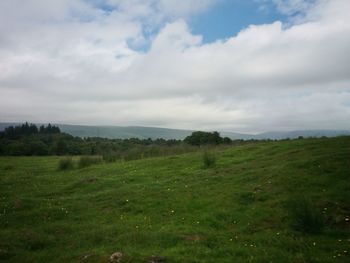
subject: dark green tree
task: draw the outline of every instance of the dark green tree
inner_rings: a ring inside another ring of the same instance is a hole
[[[189,136],[186,137],[184,141],[189,144],[198,146],[205,145],[209,144],[216,145],[223,143],[223,139],[217,131],[211,132],[195,131],[197,132],[194,132]]]

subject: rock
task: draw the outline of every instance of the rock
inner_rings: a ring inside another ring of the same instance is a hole
[[[262,188],[258,187],[255,187],[254,189],[254,193],[258,193],[262,191]]]
[[[123,256],[124,255],[120,252],[117,252],[113,253],[110,257],[110,262],[121,262],[121,260]]]
[[[94,254],[90,254],[92,253],[84,255],[81,259],[81,263],[82,262],[89,260],[92,256],[93,258]]]

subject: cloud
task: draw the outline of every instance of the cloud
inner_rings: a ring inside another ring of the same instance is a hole
[[[304,16],[297,22],[287,26],[278,21],[263,25],[252,25],[244,29],[237,35],[211,43],[203,43],[201,35],[193,35],[186,21],[188,17],[211,7],[216,1],[170,1],[156,0],[54,1],[48,5],[47,1],[33,0],[26,1],[13,0],[0,2],[0,13],[0,121],[47,121],[89,124],[143,125],[198,129],[216,129],[249,132],[277,130],[328,128],[349,129],[350,106],[350,19],[345,10],[350,10],[350,1],[344,0],[296,1],[275,1],[284,13],[293,13],[285,10],[303,10]],[[149,42],[150,48],[146,50],[135,49],[133,44]]]

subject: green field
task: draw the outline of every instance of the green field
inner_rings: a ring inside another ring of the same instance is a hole
[[[111,254],[117,251],[123,252],[122,262],[251,262],[263,263],[268,262],[350,262],[350,136],[329,139],[309,139],[249,144],[216,151],[216,165],[209,168],[203,167],[202,152],[159,158],[152,158],[134,161],[94,165],[86,168],[58,171],[59,157],[0,157],[0,262],[108,262]],[[305,229],[299,227],[304,223]]]

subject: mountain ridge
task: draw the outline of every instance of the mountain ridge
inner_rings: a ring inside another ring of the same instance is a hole
[[[61,124],[51,123],[57,126],[62,130],[60,131],[79,137],[100,137],[112,139],[125,139],[132,138],[149,139],[147,138],[155,139],[159,138],[168,139],[173,139],[182,140],[196,130],[174,129],[168,128],[141,126],[126,126],[100,125],[83,125]],[[294,139],[300,137],[334,137],[344,135],[350,135],[350,130],[331,130],[323,129],[321,130],[305,130],[283,131],[272,131],[256,134],[249,134],[224,131],[219,131],[221,136],[236,139],[248,140],[253,139],[259,140],[268,139],[278,140],[285,139]],[[17,122],[12,123],[8,122],[0,122],[0,131],[9,126],[22,124]],[[37,125],[42,125],[42,123],[34,123]]]

